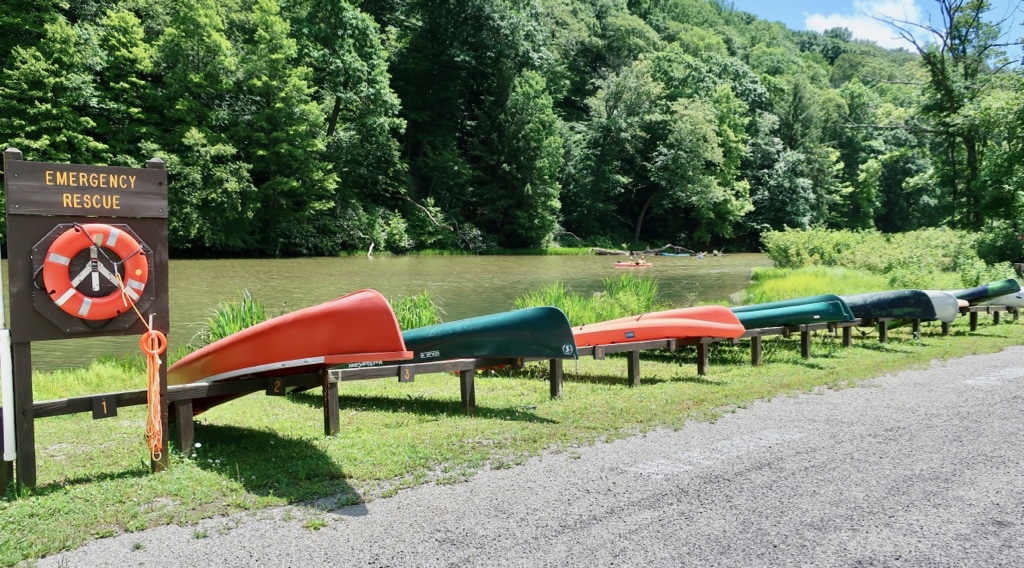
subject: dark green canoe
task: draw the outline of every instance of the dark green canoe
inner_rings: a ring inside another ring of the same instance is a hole
[[[834,293],[816,296],[797,298],[787,300],[742,306],[731,308],[746,329],[792,326],[813,323],[851,321],[855,318],[847,303]]]
[[[908,319],[933,320],[938,319],[935,305],[927,292],[919,290],[896,290],[853,295],[845,295],[840,297],[847,302],[855,317],[865,319],[893,318]]]
[[[1017,280],[1012,278],[1003,280],[967,289],[951,291],[950,293],[959,299],[967,300],[971,305],[983,303],[987,300],[1000,296],[1020,292],[1021,288]]]
[[[573,358],[577,357],[575,340],[568,319],[560,309],[548,306],[523,309],[471,318],[408,330],[402,333],[406,348],[414,353],[412,363],[470,358]]]

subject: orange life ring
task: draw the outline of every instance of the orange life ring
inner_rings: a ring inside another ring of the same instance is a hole
[[[114,226],[103,224],[77,224],[56,238],[47,250],[42,270],[43,282],[47,292],[55,304],[63,311],[77,318],[96,321],[112,319],[122,313],[139,300],[148,281],[149,266],[142,246],[128,233]],[[98,278],[102,277],[117,288],[107,295],[96,297],[85,295],[77,289],[86,276],[93,276],[94,288],[98,290]],[[72,279],[70,272],[70,263],[75,256],[90,248],[94,248],[93,257],[85,269]],[[118,257],[111,271],[99,261],[98,254],[101,247],[114,252]],[[118,264],[123,265],[123,272],[118,272]]]

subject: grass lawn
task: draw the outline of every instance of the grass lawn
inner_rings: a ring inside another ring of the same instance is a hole
[[[485,468],[511,468],[545,451],[561,451],[661,428],[678,428],[691,420],[709,421],[761,399],[820,388],[847,388],[863,380],[942,359],[989,352],[1024,343],[1024,325],[1005,318],[1000,325],[991,325],[991,316],[981,315],[978,331],[970,333],[966,316],[958,319],[950,336],[941,336],[939,324],[926,325],[918,340],[905,327],[890,331],[890,342],[880,345],[876,331],[863,336],[855,329],[853,347],[843,348],[839,337],[820,331],[814,337],[811,359],[800,358],[799,337],[764,339],[764,365],[752,368],[748,343],[714,345],[708,375],[698,377],[693,347],[678,353],[642,352],[640,387],[627,387],[627,359],[613,355],[601,361],[586,358],[565,363],[564,396],[549,399],[546,364],[534,364],[519,372],[478,372],[476,380],[477,415],[470,417],[461,412],[458,377],[452,374],[418,375],[412,384],[384,379],[340,384],[341,433],[325,438],[320,390],[283,397],[253,394],[207,412],[196,419],[196,447],[175,449],[169,471],[151,475],[144,437],[145,408],[121,408],[116,417],[95,421],[87,414],[36,420],[38,487],[17,497],[9,490],[0,504],[0,565],[6,566],[80,546],[84,541],[165,524],[190,524],[207,517],[292,503],[323,509],[391,495],[399,490],[426,483],[459,483]],[[65,396],[101,393],[94,384],[69,382]],[[35,380],[41,389],[55,388],[60,374],[38,374]],[[142,374],[134,388],[144,388]]]

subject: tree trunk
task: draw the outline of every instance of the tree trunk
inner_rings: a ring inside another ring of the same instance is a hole
[[[648,198],[644,204],[638,216],[634,236],[634,242],[640,242],[640,236],[644,219],[647,211],[657,194],[657,192],[653,192]]]
[[[965,180],[965,188],[967,207],[967,221],[969,230],[978,230],[981,226],[981,200],[979,178],[980,177],[979,168],[978,143],[973,134],[965,134],[963,138],[966,154],[966,160],[967,176]]]
[[[336,95],[334,106],[329,120],[327,132],[327,138],[333,136],[336,131],[338,119],[339,119],[341,107],[341,97]]]

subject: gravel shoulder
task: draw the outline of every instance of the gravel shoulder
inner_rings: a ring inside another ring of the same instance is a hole
[[[194,527],[169,526],[93,541],[78,549],[39,560],[39,567],[218,566],[460,566],[667,566],[1019,566],[1024,554],[1024,452],[1021,412],[1024,406],[1024,346],[997,353],[933,363],[930,367],[881,377],[854,388],[783,397],[750,405],[711,423],[692,423],[677,431],[662,431],[539,457],[518,468],[481,472],[465,483],[409,489],[393,497],[327,512],[314,506],[282,508],[205,521]]]

